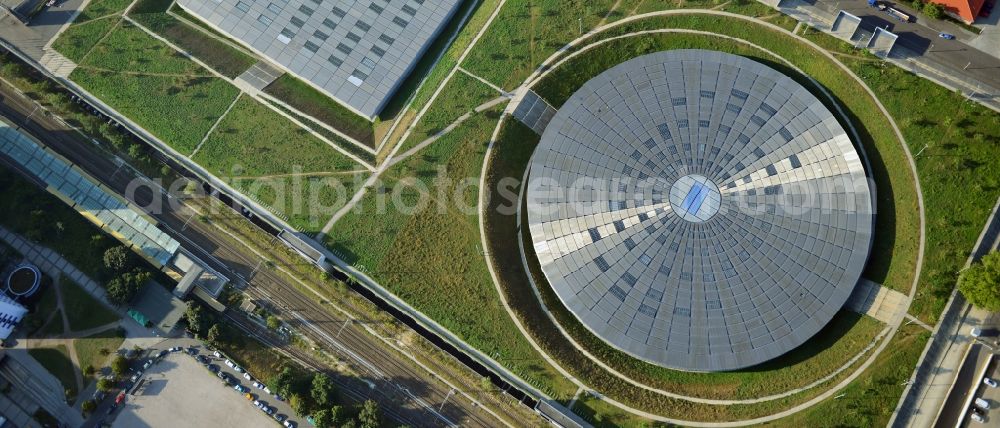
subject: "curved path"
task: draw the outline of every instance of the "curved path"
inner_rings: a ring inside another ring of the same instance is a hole
[[[857,76],[830,53],[812,42],[771,23],[747,16],[711,10],[668,10],[632,16],[597,28],[572,41],[556,52],[540,65],[517,90],[527,90],[563,62],[575,55],[588,49],[590,45],[562,59],[563,54],[581,45],[594,35],[626,23],[658,16],[699,14],[721,16],[749,21],[794,38],[821,53],[853,78],[869,95],[889,122],[906,155],[915,186],[920,217],[920,233],[915,275],[907,299],[907,307],[911,303],[919,280],[925,245],[925,214],[920,184],[913,158],[896,123],[869,87]],[[606,397],[602,397],[605,401],[630,413],[653,420],[695,426],[739,426],[772,421],[802,411],[830,397],[856,379],[873,363],[875,359],[887,346],[890,340],[886,338],[865,362],[848,377],[833,387],[806,402],[775,414],[743,421],[715,422],[686,421],[652,414],[629,406]],[[563,374],[581,388],[590,389],[569,373],[555,361],[533,340],[509,305],[498,281],[495,269],[489,257],[486,243],[484,217],[480,215],[480,233],[487,263],[496,288],[507,311],[522,333],[543,357]],[[711,400],[679,395],[649,387],[611,370],[609,372],[636,386],[679,399],[707,404],[729,404],[761,402],[788,396],[813,387],[835,376],[851,365],[868,349],[826,378],[808,386],[777,395],[750,400]],[[750,42],[729,36],[695,30],[664,29],[635,32],[615,37],[615,39],[659,32],[685,32],[711,35],[741,42],[788,62],[783,58]],[[481,175],[479,209],[481,215],[484,207],[485,179],[491,154],[503,122],[502,119],[495,129],[488,148]],[[897,323],[879,334],[892,338],[901,324]],[[606,370],[610,368],[586,352],[573,342],[576,347]],[[591,43],[596,46],[611,39]],[[844,114],[839,105],[835,103],[839,113]],[[852,133],[857,132],[851,123]]]

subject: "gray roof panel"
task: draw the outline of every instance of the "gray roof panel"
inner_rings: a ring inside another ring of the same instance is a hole
[[[832,114],[807,90],[779,72],[748,59],[719,52],[680,50],[650,54],[621,63],[585,83],[560,109],[546,129],[530,163],[528,218],[533,244],[544,274],[559,297],[586,327],[613,346],[640,359],[668,367],[694,371],[733,370],[762,363],[796,347],[820,330],[844,303],[859,278],[870,248],[873,214],[868,182],[856,150]]]

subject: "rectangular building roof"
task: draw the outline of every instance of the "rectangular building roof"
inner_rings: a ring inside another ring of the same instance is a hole
[[[20,164],[48,186],[50,191],[59,193],[79,211],[88,213],[105,228],[137,248],[150,259],[163,266],[171,259],[180,246],[178,242],[159,229],[143,215],[137,212],[117,197],[107,192],[100,186],[61,158],[47,151],[23,134],[12,128],[6,122],[0,121],[0,152],[8,156]]]
[[[375,0],[352,1],[338,0],[178,0],[178,4],[196,16],[321,90],[364,117],[373,118],[379,113],[459,6],[462,0],[403,0],[399,1]]]

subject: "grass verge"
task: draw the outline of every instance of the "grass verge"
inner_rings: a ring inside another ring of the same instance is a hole
[[[72,342],[77,356],[80,368],[93,367],[98,371],[94,373],[100,374],[101,370],[115,353],[124,341],[124,331],[118,328],[114,328],[85,337],[76,339]]]
[[[121,318],[95,299],[78,284],[64,275],[59,280],[59,287],[63,302],[63,308],[72,331],[81,331],[103,326],[117,321]]]
[[[853,50],[849,45],[825,35],[809,32],[806,36],[832,51],[852,54],[841,60],[869,85],[896,120],[913,154],[921,182],[927,221],[924,265],[917,291],[910,312],[929,324],[935,324],[957,280],[957,273],[963,266],[988,217],[1000,194],[1000,151],[997,144],[1000,139],[1000,114],[967,100],[962,96],[904,70]]]
[[[515,326],[496,297],[495,289],[482,256],[475,209],[478,195],[474,186],[466,186],[470,181],[477,184],[486,147],[497,117],[497,110],[478,114],[416,155],[396,165],[384,174],[381,185],[366,195],[359,207],[336,223],[328,236],[327,245],[345,256],[347,261],[363,269],[389,290],[472,345],[506,366],[526,380],[553,396],[568,399],[575,391],[575,387],[552,368],[536,353]]]
[[[72,402],[78,393],[75,374],[77,369],[72,362],[67,348],[63,345],[57,345],[53,347],[34,348],[28,350],[29,355],[36,360],[62,384],[66,391],[67,402]]]

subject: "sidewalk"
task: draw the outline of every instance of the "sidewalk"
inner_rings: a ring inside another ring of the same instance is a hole
[[[971,306],[955,288],[944,312],[913,373],[894,413],[889,422],[889,427],[914,427],[921,428],[933,426],[949,392],[964,358],[966,350],[972,342],[970,335],[971,328],[985,324],[992,313]],[[1000,239],[1000,199],[996,205],[968,259],[966,266],[977,260],[990,250],[996,248]]]
[[[995,111],[1000,112],[1000,87],[973,77],[972,73],[988,73],[990,70],[981,70],[979,66],[969,68],[968,71],[958,70],[959,65],[942,63],[928,55],[942,55],[943,49],[932,50],[933,42],[921,49],[912,45],[912,41],[904,40],[900,37],[885,60],[953,91],[959,91],[967,97]],[[781,0],[775,9],[831,36],[837,37],[832,31],[832,27],[840,8],[828,9],[828,5],[809,0]],[[906,33],[927,32],[937,31],[921,22],[925,19],[921,17],[918,23],[900,24],[908,27],[890,27],[890,31]],[[881,17],[864,16],[859,32],[870,36],[872,25],[883,26]],[[848,13],[859,13],[855,8],[849,8]],[[994,57],[989,57],[991,63],[996,61]],[[975,49],[970,47],[961,51],[966,51]]]
[[[60,255],[49,248],[33,243],[16,233],[10,231],[0,226],[0,238],[18,251],[28,260],[48,275],[56,277],[60,274],[64,274],[78,284],[88,293],[122,318],[121,327],[126,330],[126,337],[130,339],[136,338],[153,338],[157,341],[161,340],[153,330],[141,326],[130,318],[124,308],[116,307],[107,300],[105,289],[95,281],[71,264]]]

